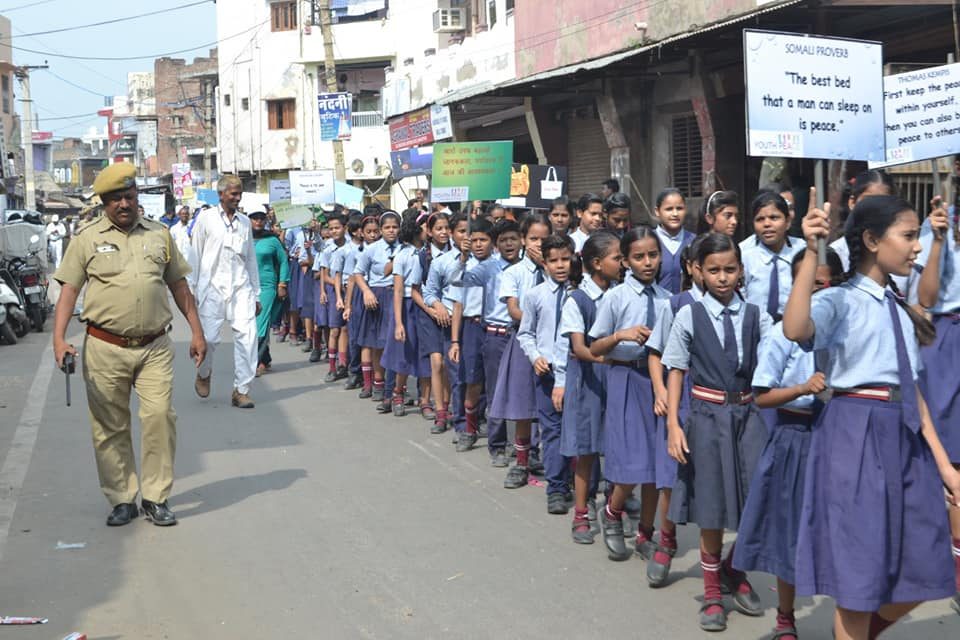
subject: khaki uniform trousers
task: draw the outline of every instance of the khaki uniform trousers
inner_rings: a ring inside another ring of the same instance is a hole
[[[101,488],[111,506],[134,502],[139,489],[143,499],[158,503],[166,501],[172,489],[176,436],[176,415],[172,407],[173,363],[174,353],[168,333],[160,337],[147,346],[134,348],[116,346],[90,336],[86,336],[83,352],[83,375],[86,387],[94,450]],[[135,389],[140,405],[142,463],[139,486],[132,440],[130,404],[131,389]]]

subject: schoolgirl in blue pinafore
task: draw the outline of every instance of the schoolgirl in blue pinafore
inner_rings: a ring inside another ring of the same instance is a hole
[[[314,315],[314,306],[316,283],[312,269],[314,257],[314,249],[307,247],[305,243],[319,240],[319,235],[310,230],[305,230],[303,238],[304,243],[300,257],[300,262],[297,269],[300,273],[298,288],[297,307],[303,319],[312,322]]]
[[[742,300],[733,287],[742,274],[738,247],[728,235],[712,231],[698,238],[694,257],[703,278],[704,298],[680,309],[674,319],[661,361],[668,372],[668,449],[671,456],[680,461],[668,511],[669,520],[678,524],[694,523],[699,527],[701,571],[704,585],[703,601],[698,622],[705,631],[721,631],[727,628],[727,614],[722,594],[726,586],[739,612],[755,617],[763,613],[761,601],[744,573],[732,568],[732,551],[723,559],[723,530],[737,530],[752,476],[767,438],[766,427],[753,400],[751,385],[761,339],[767,335],[773,320],[754,305]],[[679,400],[683,379],[688,376],[693,379],[689,413],[684,423],[679,422]]]
[[[572,458],[577,456],[603,453],[603,416],[604,412],[606,367],[597,364],[581,361],[569,350],[565,369],[563,409],[561,427],[560,451],[563,456]],[[570,293],[564,305],[558,334],[563,339],[569,340],[570,334],[574,332],[583,333],[585,343],[588,348],[592,340],[588,332],[595,322],[598,305],[605,293],[586,273],[579,287]]]
[[[398,249],[398,242],[389,243],[382,238],[365,249],[358,259],[355,271],[365,282],[378,301],[375,309],[365,308],[359,329],[359,342],[361,346],[376,349],[382,349],[386,346],[393,306],[393,286],[392,277],[384,275],[384,270],[387,264],[393,260]]]
[[[662,361],[667,368],[686,371],[694,386],[742,399],[734,404],[718,398],[718,402],[702,399],[692,390],[688,419],[682,425],[690,450],[687,464],[679,466],[671,501],[670,518],[679,524],[696,523],[701,529],[722,530],[737,530],[752,475],[767,438],[767,431],[756,405],[749,400],[761,336],[771,324],[770,318],[755,306],[734,297],[726,307],[708,292],[701,300],[680,309],[674,321]],[[715,325],[727,309],[738,319],[733,324],[740,353],[736,367],[725,357],[724,342]]]
[[[795,584],[796,545],[803,495],[804,480],[812,427],[823,405],[814,395],[803,395],[775,409],[775,426],[762,453],[752,480],[738,531],[733,566],[744,571],[762,571],[773,575],[790,584]],[[760,391],[804,385],[817,372],[816,357],[823,363],[824,353],[817,356],[783,337],[782,324],[777,324],[760,349],[757,368],[753,380],[753,387]]]
[[[606,396],[603,449],[605,458],[604,477],[613,483],[632,485],[653,484],[656,479],[656,422],[653,391],[649,376],[646,347],[633,342],[622,341],[604,356],[611,364],[607,367],[605,387]],[[633,273],[628,273],[623,283],[608,292],[598,306],[597,315],[589,334],[593,340],[611,335],[620,330],[641,325],[653,329],[658,315],[669,302],[670,292],[656,284],[642,284]]]
[[[342,310],[337,309],[336,291],[332,282],[325,282],[324,287],[327,301],[326,306],[323,312],[323,320],[320,325],[334,329],[343,327],[344,323]],[[336,266],[342,269],[342,263],[334,262],[334,257],[343,246],[349,244],[349,240],[345,240],[343,245],[338,245],[332,241],[328,242],[324,249],[324,257],[321,263],[326,269],[326,273],[327,280],[332,280],[334,273],[333,268]]]
[[[399,374],[419,378],[430,378],[430,367],[429,356],[422,354],[419,347],[419,332],[416,317],[418,308],[412,299],[412,287],[421,282],[420,263],[417,249],[411,244],[404,244],[395,255],[393,270],[395,288],[397,284],[397,278],[401,279],[404,288],[400,319],[405,329],[406,341],[400,342],[394,338],[397,321],[396,317],[391,317],[389,332],[390,336],[385,347],[381,362],[384,367]]]
[[[359,383],[358,377],[362,375],[361,368],[359,336],[359,327],[363,309],[362,292],[359,287],[355,285],[354,274],[357,260],[364,247],[363,241],[358,234],[357,238],[351,240],[342,249],[342,262],[341,281],[342,293],[345,303],[350,309],[347,326],[349,345],[349,353],[348,366],[349,372],[354,378],[353,382]],[[353,388],[357,384],[351,384]]]
[[[921,301],[931,314],[936,333],[933,343],[920,349],[924,367],[920,373],[919,384],[940,439],[950,461],[960,469],[960,377],[956,373],[956,365],[960,360],[960,218],[960,213],[954,205],[950,211],[936,210],[925,220],[921,228],[920,241],[923,248],[915,267],[923,272],[919,283],[936,292],[935,299]],[[956,581],[956,593],[953,599],[953,608],[960,613],[960,511],[954,508],[951,518],[952,548]],[[935,217],[945,217],[945,227],[938,225],[942,233],[935,234],[931,224]],[[914,289],[919,297],[919,286]]]
[[[956,372],[960,356],[960,221],[958,217],[960,212],[953,210],[948,215],[948,227],[943,234],[939,251],[940,259],[938,264],[928,264],[935,242],[929,216],[921,227],[920,241],[923,248],[916,264],[923,270],[921,278],[925,281],[933,276],[937,291],[936,300],[927,308],[936,329],[936,338],[933,344],[920,349],[924,367],[920,373],[919,384],[942,443],[952,463],[960,465],[960,376]],[[960,532],[954,531],[954,538],[960,539]]]
[[[838,628],[870,627],[872,639],[920,603],[954,595],[954,569],[950,565],[950,534],[943,498],[954,508],[960,498],[960,474],[950,464],[916,383],[922,366],[919,344],[933,342],[933,326],[901,300],[891,286],[891,274],[912,271],[912,248],[920,244],[908,234],[920,224],[912,205],[892,196],[879,195],[861,199],[852,211],[847,232],[851,269],[845,283],[811,296],[817,257],[810,249],[802,259],[783,322],[784,334],[809,349],[826,351],[825,383],[833,392],[812,431],[796,555],[796,589],[798,595],[828,595],[836,601]],[[829,225],[827,213],[813,208],[803,221],[808,247],[825,235]]]
[[[429,359],[430,353],[443,353],[444,336],[442,328],[426,313],[419,308],[415,317],[418,331],[419,347],[420,353]],[[427,283],[432,262],[449,251],[450,247],[449,242],[444,249],[431,242],[417,251],[421,280],[418,284],[422,290],[423,286]]]
[[[685,290],[670,297],[669,304],[663,310],[646,345],[649,351],[662,357],[673,321],[680,309],[702,300],[704,294],[697,284],[693,284],[690,289]],[[656,435],[656,484],[658,489],[673,489],[677,474],[678,463],[667,452],[667,429],[665,416],[658,416]],[[689,410],[692,377],[688,375],[684,379],[679,408],[679,419],[681,424],[685,423]]]
[[[830,354],[825,371],[828,386],[836,389],[813,428],[796,553],[796,583],[798,595],[830,595],[841,608],[858,612],[875,612],[884,604],[935,600],[953,595],[955,586],[950,559],[950,542],[941,481],[930,448],[921,433],[918,416],[911,423],[906,402],[869,399],[870,394],[837,393],[838,389],[892,388],[905,395],[902,380],[911,385],[922,365],[909,314],[895,301],[893,292],[858,272],[842,285],[812,296],[810,317],[815,329],[811,347]],[[897,363],[905,359],[906,380]]]
[[[516,331],[519,323],[515,323],[510,332],[510,337],[499,366],[496,385],[488,412],[490,416],[507,420],[533,420],[536,416],[535,375],[532,365],[517,340]],[[521,306],[526,292],[544,281],[543,269],[525,255],[520,261],[504,270],[501,277],[500,300],[506,304],[508,298],[515,298]]]
[[[314,299],[313,318],[315,325],[315,331],[327,326],[327,312],[328,302],[322,276],[323,272],[329,267],[329,247],[334,244],[330,242],[323,242],[314,252],[314,259],[311,274],[314,285]],[[319,335],[315,335],[315,345],[320,345]]]
[[[658,275],[657,284],[672,294],[681,294],[683,278],[683,258],[685,250],[693,241],[696,235],[685,229],[681,229],[677,235],[672,236],[664,228],[657,226],[656,231],[660,240],[660,244],[663,249],[660,273]]]
[[[300,265],[300,257],[304,251],[303,238],[303,229],[296,227],[287,230],[284,237],[284,243],[288,251],[290,272],[289,299],[290,311],[299,315],[300,301],[300,283],[302,276]],[[290,327],[289,332],[292,337],[298,334],[299,327]]]

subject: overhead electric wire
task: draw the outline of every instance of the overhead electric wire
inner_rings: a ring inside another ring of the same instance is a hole
[[[203,4],[207,4],[212,0],[200,0],[198,1],[172,7],[135,15],[92,23],[31,33],[21,34],[27,37],[32,36],[53,34],[118,23],[137,19],[171,12]]]
[[[125,83],[118,81],[116,77],[111,77],[84,63],[79,61],[72,61],[72,63],[112,83],[117,86],[121,86],[126,89]],[[52,47],[47,43],[36,37],[29,37],[29,39],[34,41],[43,46],[59,54],[59,52],[56,48]],[[25,35],[21,31],[14,26],[13,29],[19,36]],[[108,92],[107,94],[97,94],[100,95],[107,95],[112,92]]]
[[[28,8],[40,5],[50,3],[56,0],[40,0],[35,2],[8,8],[0,9],[0,13],[7,13],[21,9]]]
[[[222,42],[241,36],[270,22],[268,19],[238,33],[225,37],[220,40],[184,49],[174,51],[144,55],[115,57],[95,56],[77,56],[45,51],[35,50],[17,46],[9,45],[12,49],[46,56],[62,58],[70,60],[115,61],[123,61],[153,59],[166,57],[212,47]]]
[[[43,70],[59,80],[75,88],[95,96],[102,98],[108,96],[109,94],[100,93],[78,84],[71,81],[63,77],[48,69]]]

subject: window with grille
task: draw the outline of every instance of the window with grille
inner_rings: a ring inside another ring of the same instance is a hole
[[[295,99],[286,99],[282,100],[267,100],[268,116],[268,128],[272,130],[292,129],[295,128]]]
[[[702,197],[703,176],[702,171],[702,144],[698,124],[694,115],[675,116],[672,121],[671,146],[672,185],[681,191],[686,197]]]
[[[271,32],[295,30],[297,27],[297,2],[291,1],[284,1],[271,3]]]

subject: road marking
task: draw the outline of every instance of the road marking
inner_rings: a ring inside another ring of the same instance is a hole
[[[2,560],[17,501],[25,478],[36,442],[53,370],[53,357],[52,346],[48,345],[42,354],[40,362],[32,383],[17,427],[6,457],[0,469],[0,560]]]

